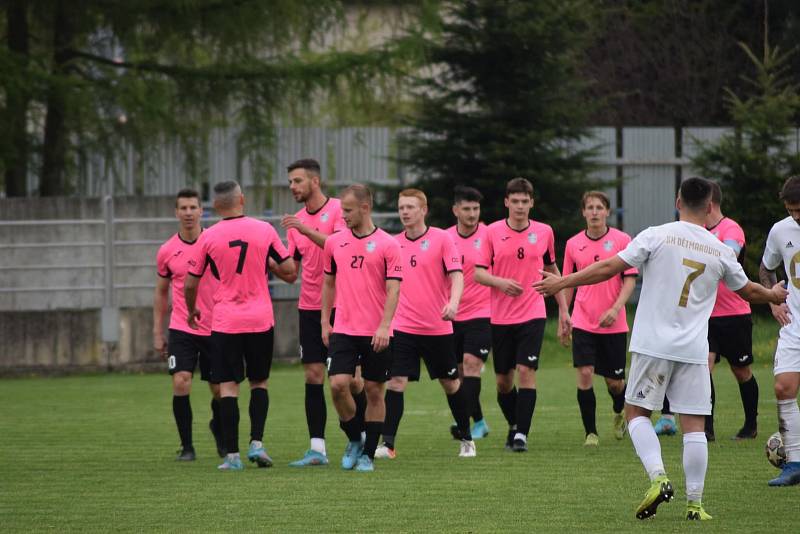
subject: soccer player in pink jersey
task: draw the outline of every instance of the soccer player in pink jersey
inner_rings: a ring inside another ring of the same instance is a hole
[[[401,248],[403,261],[404,285],[392,326],[394,331],[393,359],[386,396],[386,416],[383,431],[384,444],[376,451],[376,457],[395,458],[395,439],[404,408],[404,393],[409,381],[418,381],[420,377],[420,359],[424,360],[430,378],[438,380],[445,392],[451,412],[456,422],[460,443],[459,457],[473,457],[477,454],[471,435],[465,394],[458,376],[458,365],[455,353],[452,322],[456,315],[463,290],[463,276],[460,255],[451,236],[444,230],[426,225],[427,199],[424,193],[417,189],[405,189],[399,193],[398,212],[405,231],[395,237]]]
[[[173,413],[181,442],[181,448],[176,459],[180,461],[193,461],[196,457],[192,436],[192,414],[190,395],[194,370],[199,366],[201,380],[208,382],[210,367],[209,340],[211,332],[212,300],[217,283],[210,270],[204,274],[204,284],[198,296],[197,307],[202,311],[203,319],[199,322],[197,330],[190,328],[186,320],[188,314],[183,292],[184,281],[189,268],[188,261],[202,231],[200,222],[203,212],[199,194],[191,189],[181,189],[176,196],[175,216],[179,222],[179,231],[160,247],[157,254],[157,278],[153,306],[153,328],[154,348],[161,357],[167,360],[173,387]],[[219,385],[209,382],[212,395],[212,417],[209,426],[216,441],[218,454],[224,455],[220,429],[219,396]],[[169,325],[168,342],[164,335],[164,322],[169,304],[169,291],[172,286],[172,308]]]
[[[577,398],[585,433],[584,446],[598,446],[599,442],[596,420],[596,399],[593,388],[593,373],[603,376],[613,403],[613,430],[615,439],[623,439],[626,425],[622,411],[624,407],[626,355],[628,325],[626,318],[625,304],[634,290],[638,271],[632,268],[600,284],[579,287],[575,296],[575,303],[571,317],[573,364],[577,371]],[[588,191],[582,197],[582,214],[586,221],[587,229],[568,239],[565,249],[563,269],[564,276],[615,255],[629,244],[632,239],[623,232],[607,225],[607,219],[610,213],[610,203],[607,195],[599,191]],[[567,303],[572,302],[573,290],[569,288],[564,291]]]
[[[479,262],[475,264],[475,280],[491,288],[491,321],[493,356],[499,405],[509,425],[506,447],[515,452],[527,452],[527,439],[537,399],[536,378],[546,319],[544,299],[533,289],[532,284],[541,278],[540,269],[559,274],[555,259],[553,230],[549,225],[528,219],[534,204],[532,183],[523,178],[514,178],[508,182],[504,201],[509,217],[488,226],[486,247]],[[559,335],[563,337],[569,328],[569,312],[563,292],[556,295],[559,308]],[[518,376],[519,392],[514,387],[515,371]]]
[[[327,412],[323,387],[326,370],[327,349],[322,341],[320,321],[321,313],[321,291],[323,280],[323,247],[328,236],[346,228],[342,215],[340,199],[326,197],[321,188],[321,171],[319,163],[313,159],[301,159],[288,166],[287,170],[290,189],[296,201],[304,203],[304,207],[294,215],[283,216],[282,226],[287,229],[288,248],[295,261],[300,263],[302,285],[298,304],[300,355],[305,377],[305,409],[310,441],[310,446],[301,459],[291,463],[292,467],[327,465],[328,461],[325,443],[325,431]],[[367,405],[361,378],[353,381],[353,394],[361,418]]]
[[[239,470],[243,469],[238,446],[238,404],[239,384],[247,375],[251,393],[249,407],[251,429],[248,459],[262,467],[271,467],[272,461],[264,449],[262,441],[269,403],[267,388],[273,350],[274,318],[266,273],[268,268],[284,279],[293,281],[296,276],[295,264],[272,225],[244,215],[244,196],[236,181],[218,183],[214,188],[214,208],[223,219],[201,234],[191,260],[185,290],[189,326],[196,328],[203,312],[195,306],[200,280],[207,268],[218,274],[220,282],[214,294],[214,309],[211,328],[212,355],[211,382],[220,384],[222,432],[227,454],[220,470]]]
[[[335,233],[326,239],[324,250],[324,279],[322,293],[321,326],[323,341],[328,348],[328,369],[332,398],[340,419],[340,426],[349,440],[342,461],[342,468],[366,472],[374,471],[373,461],[385,416],[384,389],[391,364],[391,325],[398,302],[403,269],[399,244],[388,234],[375,226],[372,220],[372,194],[365,185],[355,184],[346,188],[341,195],[342,211],[348,230]],[[351,388],[358,364],[360,364],[367,398],[367,407],[363,421],[358,415]],[[335,301],[336,312],[333,327],[330,320]],[[361,430],[365,430],[366,438],[362,443]]]
[[[480,211],[483,195],[475,188],[463,186],[455,186],[453,211],[458,223],[447,230],[453,238],[461,258],[464,277],[464,289],[453,326],[457,358],[459,362],[459,371],[467,400],[467,410],[474,421],[471,431],[472,439],[480,439],[488,435],[489,428],[484,419],[480,402],[481,380],[480,374],[491,350],[491,332],[490,321],[491,311],[489,287],[479,284],[474,280],[475,265],[478,261],[486,244],[487,226],[480,221]],[[450,427],[454,438],[458,438],[458,427],[454,424]]]

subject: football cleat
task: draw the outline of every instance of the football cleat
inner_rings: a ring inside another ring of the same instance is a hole
[[[642,520],[655,516],[657,508],[661,503],[668,502],[673,499],[674,493],[672,485],[666,475],[660,475],[653,481],[644,498],[636,510],[636,518]]]
[[[222,436],[218,423],[214,418],[209,421],[209,428],[214,438],[217,452],[220,458],[224,457],[226,453]]]
[[[471,429],[471,433],[473,440],[481,439],[487,437],[489,434],[489,428],[487,424],[484,419],[475,422]]]
[[[258,467],[265,468],[272,467],[273,461],[266,452],[261,441],[251,441],[250,444],[247,456],[250,461],[257,463]]]
[[[583,445],[586,447],[595,447],[599,446],[599,438],[597,434],[593,433],[590,433],[586,435],[585,440]]]
[[[662,415],[655,425],[654,428],[657,435],[672,435],[676,434],[677,430],[675,420],[665,417]]]
[[[193,447],[183,447],[177,451],[177,455],[175,459],[177,461],[196,461],[196,455],[195,451]]]
[[[744,426],[737,432],[738,433],[731,438],[734,440],[740,440],[755,439],[757,436],[757,427],[750,427]]]
[[[390,447],[385,443],[376,448],[375,454],[375,458],[388,459],[395,459],[397,454],[395,448]]]
[[[239,471],[244,469],[244,466],[238,453],[236,454],[230,454],[226,455],[224,462],[217,467],[219,471]]]
[[[527,452],[528,450],[526,441],[522,439],[514,439],[512,443],[511,450],[514,452]]]
[[[627,429],[627,423],[622,413],[614,414],[613,423],[613,432],[615,439],[619,440],[623,439],[626,433]]]
[[[363,449],[363,445],[361,441],[355,441],[353,442],[348,442],[343,456],[341,462],[341,467],[346,470],[350,470],[354,468],[359,459],[362,454]]]
[[[476,447],[474,441],[470,440],[462,440],[460,444],[460,448],[459,457],[476,457]]]
[[[317,451],[309,449],[307,450],[302,458],[289,464],[292,467],[323,466],[328,465],[328,460],[327,456]]]
[[[358,459],[355,467],[355,471],[360,472],[374,472],[374,466],[373,462],[366,454],[362,454]]]
[[[700,501],[688,501],[687,504],[686,516],[686,520],[697,520],[702,521],[711,520],[712,516],[705,511]]]
[[[516,434],[516,425],[514,425],[509,427],[507,438],[505,444],[505,449],[509,451],[513,450],[513,445],[514,437]]]
[[[783,467],[779,476],[769,481],[768,485],[773,487],[790,486],[800,484],[800,462],[787,462]]]

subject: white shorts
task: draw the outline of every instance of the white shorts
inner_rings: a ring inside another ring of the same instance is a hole
[[[774,375],[790,372],[800,372],[800,347],[797,347],[796,342],[787,341],[782,335],[778,340],[777,346],[774,358]]]
[[[636,353],[632,353],[625,398],[627,403],[652,411],[661,409],[665,395],[669,398],[671,410],[677,414],[698,415],[711,415],[711,387],[708,363],[696,364],[674,361]]]

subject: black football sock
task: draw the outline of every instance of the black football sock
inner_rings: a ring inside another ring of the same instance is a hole
[[[361,426],[361,431],[365,431],[365,415],[367,404],[367,400],[365,390],[363,387],[362,390],[356,394],[352,394],[356,407],[356,417],[359,422]]]
[[[249,412],[251,423],[250,439],[254,441],[263,441],[263,434],[269,406],[269,400],[268,391],[263,388],[255,388],[251,390],[249,406]]]
[[[382,429],[384,443],[390,448],[394,448],[395,440],[397,432],[404,410],[404,393],[386,389],[385,398],[385,406],[386,404],[385,418]]]
[[[529,433],[537,399],[537,390],[534,388],[520,388],[518,394],[517,403],[517,413],[516,417],[517,425],[517,433],[521,433],[527,436]]]
[[[305,384],[305,408],[308,428],[310,438],[317,438],[324,439],[327,416],[326,403],[322,384]]]
[[[192,437],[192,412],[189,397],[189,395],[181,396],[173,395],[173,412],[180,439],[182,448],[187,449],[193,448]]]
[[[614,393],[609,387],[608,392],[612,399],[613,403],[613,409],[614,413],[618,414],[622,413],[624,408],[626,384],[624,384],[622,390],[618,393]]]
[[[475,422],[482,420],[483,416],[480,400],[481,382],[481,377],[476,377],[468,376],[463,378],[462,385],[467,401],[467,411]]]
[[[212,397],[211,404],[212,419],[216,428],[219,429],[220,427],[221,414],[220,413],[220,401],[217,399]]]
[[[377,421],[369,421],[365,422],[366,434],[365,442],[363,451],[370,459],[374,459],[376,449],[383,427],[383,422]]]
[[[510,427],[516,425],[517,421],[517,392],[516,388],[512,388],[508,393],[497,392],[497,400],[502,412]]]
[[[361,442],[361,424],[355,416],[347,421],[340,421],[340,428],[344,431],[347,436],[349,441],[354,442]]]
[[[222,397],[220,401],[221,425],[226,452],[229,454],[239,453],[238,440],[238,397]]]
[[[590,388],[585,390],[579,389],[577,391],[577,399],[585,432],[587,435],[591,433],[597,434],[596,421],[596,399],[593,388]]]
[[[462,440],[471,440],[472,438],[470,433],[469,420],[469,413],[467,409],[466,396],[462,385],[456,392],[450,395],[447,395],[447,399],[452,415],[455,420]]]
[[[663,405],[661,411],[661,416],[670,415],[670,416],[674,415],[671,410],[670,407],[669,399],[665,396],[663,401]]]
[[[759,390],[755,375],[752,375],[750,379],[744,382],[739,384],[740,393],[745,415],[745,428],[754,430],[757,426],[757,414]]]
[[[708,433],[714,434],[714,421],[713,417],[715,405],[715,389],[714,385],[713,376],[710,376],[711,392],[711,414],[705,416],[705,431]]]

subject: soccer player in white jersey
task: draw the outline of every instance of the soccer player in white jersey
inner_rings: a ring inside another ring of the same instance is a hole
[[[797,400],[798,390],[800,383],[800,319],[790,320],[800,317],[800,279],[796,268],[800,260],[800,176],[793,176],[786,181],[780,195],[789,216],[773,225],[768,235],[760,271],[761,284],[776,281],[775,270],[782,262],[789,282],[789,297],[787,303],[772,307],[773,314],[782,326],[774,358],[775,392],[777,402],[779,426],[788,460],[779,476],[769,481],[769,486],[787,486],[800,484],[800,411]]]
[[[701,501],[708,458],[704,416],[711,412],[707,333],[709,318],[715,302],[718,285],[721,280],[740,296],[752,303],[782,303],[788,293],[781,284],[769,289],[748,280],[733,251],[706,230],[704,224],[711,207],[711,183],[703,178],[689,178],[681,184],[676,206],[679,212],[679,221],[649,228],[640,233],[625,249],[616,255],[563,278],[550,273],[543,273],[544,278],[533,285],[540,293],[551,295],[565,288],[598,283],[635,266],[644,276],[630,343],[631,361],[625,408],[629,432],[636,451],[651,481],[651,485],[636,512],[636,518],[644,519],[655,516],[658,505],[673,498],[673,487],[666,475],[659,442],[650,419],[652,411],[660,408],[665,394],[669,396],[674,411],[680,414],[684,434],[683,463],[686,481],[687,505],[686,520],[711,520],[703,508]]]

